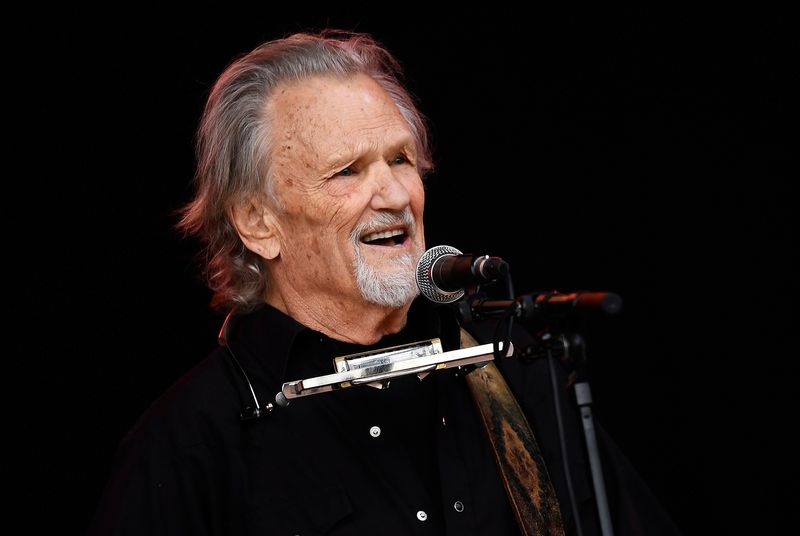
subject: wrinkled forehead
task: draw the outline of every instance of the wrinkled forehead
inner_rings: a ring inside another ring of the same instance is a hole
[[[346,145],[375,144],[385,139],[391,143],[396,143],[398,137],[410,136],[410,131],[401,113],[386,91],[376,82],[365,74],[348,76],[313,76],[297,81],[285,82],[276,87],[266,105],[266,113],[272,127],[274,148],[291,148],[293,144],[311,152],[313,156],[324,159],[343,151]]]

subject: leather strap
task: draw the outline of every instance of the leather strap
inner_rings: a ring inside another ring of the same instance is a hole
[[[522,533],[526,535],[565,535],[558,501],[537,443],[526,418],[494,362],[490,362],[471,371],[465,377],[470,392],[490,441],[504,486]],[[461,328],[461,347],[477,346],[477,342],[467,331]]]

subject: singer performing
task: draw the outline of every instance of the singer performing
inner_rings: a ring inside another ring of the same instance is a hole
[[[549,370],[543,360],[500,359],[497,377],[508,389],[503,403],[519,406],[522,419],[495,423],[508,436],[533,429],[538,447],[533,464],[520,455],[499,468],[497,444],[487,436],[483,417],[495,400],[492,387],[475,394],[475,365],[421,369],[396,377],[373,377],[357,388],[330,388],[311,396],[279,397],[285,384],[350,372],[346,382],[365,378],[387,363],[385,353],[428,352],[428,358],[464,350],[476,343],[508,350],[531,347],[534,337],[518,326],[508,335],[509,345],[497,345],[495,320],[462,326],[455,308],[420,294],[416,267],[426,253],[424,225],[424,178],[433,168],[426,121],[403,82],[398,61],[369,35],[332,31],[296,34],[264,43],[232,62],[212,85],[199,125],[194,198],[183,208],[179,228],[204,242],[203,266],[213,297],[211,305],[225,318],[218,345],[151,405],[122,440],[88,534],[183,534],[512,535],[526,532],[508,485],[510,478],[547,485],[548,490],[530,490],[531,495],[553,497],[544,519],[552,534],[600,535],[590,472],[581,439],[580,412],[565,403],[559,429],[554,418],[553,383],[567,387],[570,370],[562,363]],[[615,446],[600,434],[615,529],[618,534],[678,534],[670,520]],[[486,283],[509,272],[493,257],[457,257],[431,261],[432,286],[446,293],[462,293],[461,285]]]

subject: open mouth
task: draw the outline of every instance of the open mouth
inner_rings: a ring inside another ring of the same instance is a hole
[[[404,228],[395,229],[369,233],[361,237],[361,242],[368,245],[391,247],[402,245],[409,239],[408,234]]]

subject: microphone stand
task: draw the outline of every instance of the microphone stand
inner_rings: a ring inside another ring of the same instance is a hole
[[[585,339],[577,331],[554,337],[551,331],[553,327],[549,326],[537,336],[537,343],[520,351],[520,361],[529,363],[538,358],[546,357],[554,384],[554,393],[558,392],[554,374],[554,362],[557,355],[564,361],[572,360],[576,363],[574,390],[581,417],[602,536],[613,536],[613,530],[594,424],[591,390],[589,386],[586,359]],[[621,299],[617,294],[603,292],[577,293],[565,295],[554,292],[544,292],[524,295],[513,300],[489,300],[475,294],[453,305],[459,320],[466,323],[485,318],[511,316],[531,320],[557,321],[582,312],[601,312],[615,315],[621,308]],[[582,532],[572,489],[570,473],[565,449],[563,455],[567,482],[578,534]],[[558,415],[559,431],[563,438],[560,415],[560,403],[557,397],[555,404]]]
[[[603,536],[613,536],[613,530],[600,457],[595,431],[592,409],[592,397],[586,369],[586,362],[585,339],[578,333],[572,333],[568,345],[572,347],[568,351],[573,351],[576,356],[575,382],[573,388],[575,393],[576,401],[580,411],[586,444],[601,529]]]

